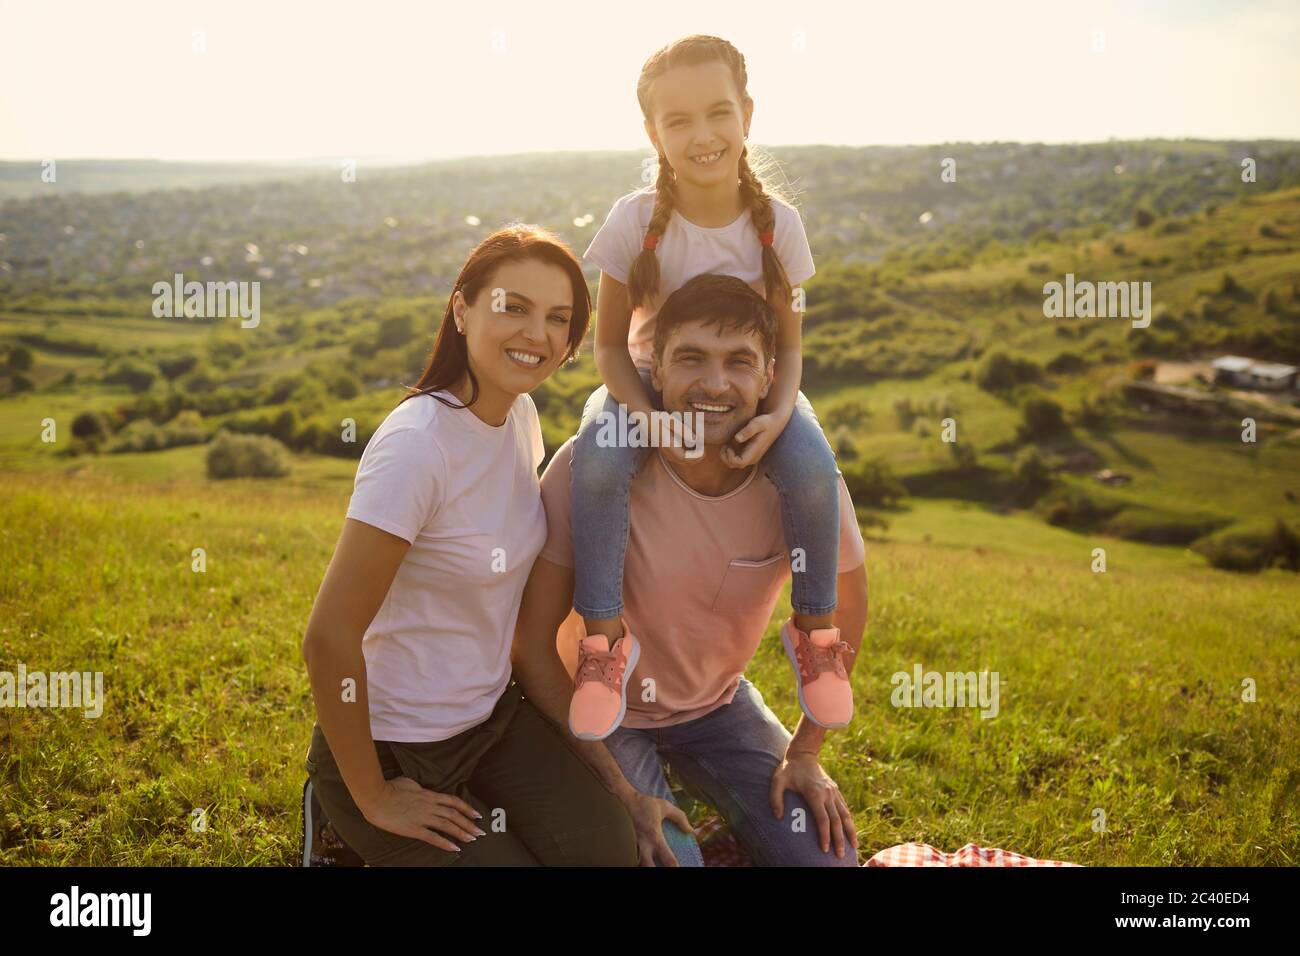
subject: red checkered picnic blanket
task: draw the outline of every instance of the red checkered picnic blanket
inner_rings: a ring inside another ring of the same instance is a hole
[[[878,852],[867,861],[866,866],[978,867],[1015,867],[1040,866],[1051,867],[1078,866],[1078,864],[1055,860],[1037,859],[1001,849],[981,847],[973,843],[969,843],[953,853],[946,853],[926,844],[908,843],[887,848]]]
[[[1068,862],[1033,858],[997,848],[987,848],[971,843],[952,853],[945,853],[926,844],[908,843],[883,849],[870,858],[864,866],[883,867],[916,866],[937,867],[1018,867],[1033,866],[1058,867],[1079,866]],[[696,835],[706,867],[746,867],[754,865],[744,849],[717,816],[712,816],[696,827]]]

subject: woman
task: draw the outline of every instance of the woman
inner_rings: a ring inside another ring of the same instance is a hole
[[[591,300],[577,259],[554,235],[523,225],[504,228],[482,241],[462,268],[447,307],[429,364],[418,383],[381,424],[363,453],[341,537],[312,610],[303,646],[318,713],[306,764],[319,800],[340,836],[371,865],[634,865],[637,847],[628,814],[566,742],[562,731],[539,715],[511,680],[510,650],[524,584],[547,533],[536,470],[544,455],[537,410],[528,394],[575,352],[588,327]]]

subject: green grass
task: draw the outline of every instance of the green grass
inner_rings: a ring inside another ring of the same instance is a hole
[[[1295,699],[1300,616],[1293,576],[1277,572],[1246,576],[1215,571],[1184,551],[1071,534],[1025,515],[997,515],[966,503],[935,501],[895,514],[887,536],[868,540],[872,621],[854,675],[859,710],[851,728],[830,735],[824,762],[851,802],[864,853],[917,838],[951,851],[968,841],[1087,864],[1295,864],[1300,862],[1300,818],[1294,797],[1300,770],[1300,704]],[[70,471],[7,473],[0,516],[0,669],[104,671],[107,703],[99,720],[60,710],[0,711],[0,863],[292,865],[299,829],[298,800],[313,709],[298,642],[343,518],[352,463],[299,459],[287,480],[210,482],[195,472],[198,448],[150,455],[110,456]],[[972,710],[913,710],[892,708],[890,675],[919,663],[927,670],[995,670],[1001,675],[1000,715],[987,721]],[[782,604],[749,674],[787,725],[798,713],[791,676],[775,635]],[[1091,548],[1107,547],[1107,572],[1090,571]],[[1258,703],[1240,701],[1244,678],[1258,683]],[[206,548],[207,572],[191,571],[191,550]],[[1105,810],[1108,833],[1092,832],[1093,809]],[[196,807],[207,813],[206,833],[189,829]],[[129,467],[133,458],[157,462],[153,475]]]
[[[97,381],[109,364],[128,354],[147,364],[178,349],[205,353],[201,369],[226,382],[263,382],[322,358],[369,379],[406,375],[382,354],[368,366],[351,366],[350,344],[311,347],[323,329],[361,341],[384,315],[410,311],[426,335],[435,301],[383,299],[304,313],[297,337],[277,335],[284,312],[270,309],[257,333],[230,326],[155,320],[120,303],[46,302],[47,314],[0,311],[0,347],[33,336],[35,392],[0,397],[0,670],[103,670],[108,707],[97,721],[56,710],[0,710],[0,863],[153,864],[291,864],[298,837],[302,762],[314,713],[298,642],[342,522],[356,461],[294,455],[290,475],[271,481],[209,482],[203,445],[146,454],[65,455],[76,414],[132,403],[137,396]],[[1087,864],[1300,864],[1300,605],[1295,574],[1217,572],[1195,551],[1055,528],[1030,511],[993,510],[971,501],[911,498],[867,544],[873,617],[854,676],[859,713],[850,729],[830,735],[824,759],[854,808],[864,852],[917,838],[952,851],[968,841]],[[1008,294],[1017,280],[1031,291],[1071,270],[1081,278],[1152,280],[1158,305],[1183,319],[1199,355],[1216,334],[1275,336],[1284,322],[1262,308],[1266,289],[1286,299],[1300,267],[1300,189],[1224,204],[1213,217],[1188,216],[1180,233],[1133,229],[990,249],[969,268],[919,274],[873,291],[885,312],[811,327],[805,341],[850,359],[840,382],[804,382],[822,419],[846,401],[866,404],[872,415],[850,436],[863,457],[880,456],[915,486],[953,466],[936,417],[923,412],[929,435],[899,427],[893,402],[951,400],[959,436],[999,478],[1011,464],[1021,415],[1016,404],[975,387],[979,349],[1001,348],[1043,364],[1065,350],[1097,362],[1075,376],[1049,376],[1042,386],[1069,410],[1107,390],[1132,357],[1127,320],[1043,320],[1040,302]],[[1133,481],[1111,488],[1082,475],[1058,475],[1064,488],[1126,507],[1111,525],[1129,535],[1207,520],[1239,532],[1281,518],[1300,531],[1300,440],[1263,425],[1258,444],[1242,444],[1230,415],[1207,430],[1129,406],[1110,432],[1083,431],[1043,446],[1044,452],[1086,449]],[[1001,714],[985,721],[974,710],[899,710],[890,705],[892,673],[923,669],[1000,673]],[[550,450],[572,433],[583,401],[596,383],[589,342],[581,362],[556,374],[536,393]],[[799,715],[792,680],[775,635],[783,603],[749,674],[787,725]],[[399,397],[392,388],[368,390],[353,400],[313,399],[297,411],[376,424]],[[208,350],[215,340],[238,340],[246,352],[220,366]],[[1226,270],[1253,293],[1229,300],[1216,294]],[[956,479],[935,494],[979,497]],[[56,419],[58,442],[39,441],[44,418]],[[194,547],[207,549],[207,572],[190,571]],[[196,807],[208,813],[206,833],[189,828]],[[1093,832],[1093,810],[1104,810],[1109,831]],[[1242,701],[1244,680],[1257,683],[1258,702]],[[105,355],[76,354],[67,343],[92,344]],[[1092,570],[1096,547],[1105,548],[1106,572]],[[1260,235],[1261,223],[1271,222],[1285,239]],[[1227,317],[1203,317],[1207,303]]]

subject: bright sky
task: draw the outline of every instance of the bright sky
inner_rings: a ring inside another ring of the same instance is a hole
[[[646,146],[634,93],[637,74],[649,53],[692,31],[724,36],[746,56],[756,111],[750,137],[759,144],[882,144],[1009,140],[1055,142],[1139,138],[1300,138],[1300,4],[1293,0],[899,0],[895,2],[678,0],[539,3],[535,0],[308,2],[280,0],[66,0],[0,0],[0,159],[124,158],[204,160],[388,157],[408,160],[559,149],[620,149]]]

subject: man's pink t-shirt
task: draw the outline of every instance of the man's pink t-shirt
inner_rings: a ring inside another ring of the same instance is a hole
[[[755,468],[738,488],[720,497],[707,497],[689,488],[656,451],[651,451],[631,484],[629,533],[624,576],[625,621],[642,646],[639,662],[628,679],[627,710],[623,725],[632,728],[658,728],[696,719],[731,701],[742,675],[758,647],[790,570],[777,489]],[[556,452],[540,482],[549,536],[540,557],[562,567],[574,567],[570,512],[571,439]],[[848,492],[841,477],[838,573],[856,569],[864,563],[864,545]],[[643,679],[654,679],[655,701],[643,701]]]

